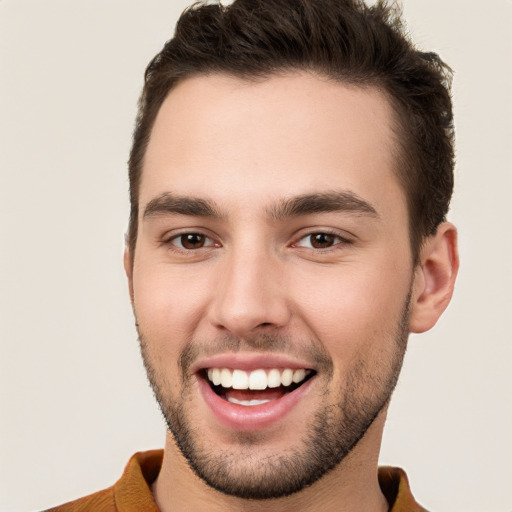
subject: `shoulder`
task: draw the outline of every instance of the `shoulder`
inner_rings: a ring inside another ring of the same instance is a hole
[[[390,505],[390,512],[427,512],[415,499],[412,494],[409,482],[405,471],[400,468],[384,466],[379,468],[379,483],[382,491]]]
[[[127,465],[121,478],[111,487],[68,503],[49,509],[43,512],[131,512],[135,511],[158,512],[158,508],[155,503],[151,492],[151,486],[158,474],[161,466],[163,455],[163,450],[154,450],[145,452],[139,452],[132,456]]]
[[[43,512],[88,512],[93,510],[96,512],[118,512],[115,503],[113,487],[111,487],[106,489],[62,505],[49,509]]]

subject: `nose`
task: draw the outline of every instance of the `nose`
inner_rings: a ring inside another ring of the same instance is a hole
[[[271,330],[285,327],[290,319],[291,313],[287,297],[287,290],[284,282],[282,264],[276,257],[263,250],[256,250],[250,247],[245,250],[234,250],[224,258],[222,268],[216,280],[216,288],[210,311],[210,321],[216,328],[230,333],[239,338],[245,338],[253,336],[263,330]]]

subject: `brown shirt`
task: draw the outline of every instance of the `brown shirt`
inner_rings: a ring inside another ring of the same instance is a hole
[[[163,460],[163,449],[144,452],[135,453],[129,461],[121,478],[111,487],[80,499],[48,510],[45,512],[160,512],[153,498],[150,487],[158,475]],[[390,505],[390,512],[427,512],[413,499],[405,472],[399,468],[387,467],[380,467],[379,472],[379,481],[382,491]]]

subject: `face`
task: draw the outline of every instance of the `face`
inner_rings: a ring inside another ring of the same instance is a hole
[[[140,189],[139,233],[132,268],[128,271],[144,360],[150,380],[174,439],[193,470],[209,485],[225,493],[246,498],[267,498],[287,495],[308,486],[331,469],[341,466],[387,403],[399,373],[407,340],[409,304],[413,276],[405,196],[394,174],[392,112],[384,96],[376,90],[345,86],[303,72],[251,82],[217,74],[186,79],[171,92],[158,114],[147,151]]]

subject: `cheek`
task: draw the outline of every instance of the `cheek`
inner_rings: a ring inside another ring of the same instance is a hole
[[[182,346],[192,335],[198,320],[202,317],[206,300],[205,290],[208,288],[203,281],[196,276],[191,278],[190,273],[183,269],[157,263],[147,266],[135,267],[133,283],[134,293],[134,307],[140,330],[154,343],[162,343]]]
[[[306,323],[313,336],[319,340],[333,357],[342,361],[350,361],[362,352],[386,350],[386,346],[393,342],[401,317],[410,281],[404,272],[395,274],[385,271],[386,265],[370,268],[328,268],[309,274],[303,272],[300,281],[296,282],[297,290],[295,304],[301,320]]]

